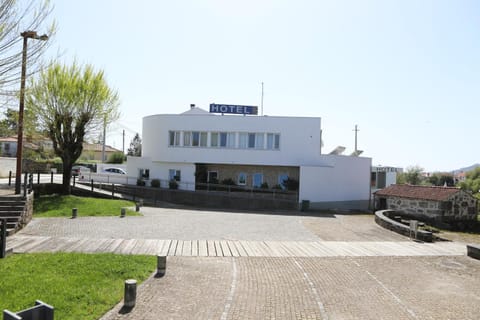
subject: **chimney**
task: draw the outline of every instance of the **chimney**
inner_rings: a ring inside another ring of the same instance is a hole
[[[193,109],[195,108],[195,104],[190,104],[190,108]]]

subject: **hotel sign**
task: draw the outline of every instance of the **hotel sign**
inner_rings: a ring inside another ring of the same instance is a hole
[[[233,105],[221,104],[210,104],[210,113],[234,114],[253,115],[257,115],[258,113],[258,107],[256,106]]]

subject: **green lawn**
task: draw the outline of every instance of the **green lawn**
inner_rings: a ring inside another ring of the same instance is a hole
[[[39,198],[34,200],[34,216],[39,217],[70,217],[72,214],[72,208],[78,208],[78,216],[119,216],[122,207],[134,207],[135,203],[131,201],[121,200],[100,199],[96,198],[58,195],[51,195],[49,196],[42,196]],[[140,215],[133,210],[127,209],[126,212],[127,215]]]
[[[44,253],[40,254],[16,254],[0,260],[0,310],[6,309],[16,312],[33,306],[36,298],[55,307],[55,319],[97,319],[123,299],[124,281],[128,279],[135,279],[140,283],[150,276],[156,268],[156,257],[152,256],[100,254],[55,253]]]

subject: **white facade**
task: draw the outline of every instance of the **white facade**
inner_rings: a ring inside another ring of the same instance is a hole
[[[275,168],[291,168],[298,173],[299,189],[299,200],[309,200],[312,207],[342,208],[346,204],[363,203],[362,208],[367,207],[370,196],[370,174],[371,158],[328,155],[321,155],[321,119],[317,117],[284,117],[262,116],[222,115],[212,114],[198,108],[194,108],[180,115],[156,115],[148,116],[143,119],[142,149],[142,157],[128,157],[127,170],[129,175],[148,170],[150,179],[170,180],[177,170],[184,189],[195,190],[195,172],[198,164],[228,166],[230,175],[236,168],[247,168],[265,173],[265,179],[270,179],[270,187],[275,184]]]

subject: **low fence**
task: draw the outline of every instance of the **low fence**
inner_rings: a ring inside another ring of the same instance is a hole
[[[298,210],[298,193],[294,191],[271,189],[254,188],[242,186],[204,183],[175,182],[174,184],[167,180],[158,180],[158,186],[137,186],[137,177],[131,177],[123,175],[88,173],[72,177],[71,183],[74,188],[78,183],[84,186],[83,190],[92,192],[96,189],[101,189],[105,191],[102,195],[114,197],[120,194],[133,200],[140,199],[149,204],[156,205],[160,202],[165,202],[214,208],[228,208],[246,210],[265,210],[269,209],[280,210],[284,209],[291,210]],[[37,173],[28,175],[28,179],[24,181],[24,189],[27,194],[33,185],[58,185],[62,183],[62,175],[52,173]],[[10,174],[9,184],[14,184],[15,180],[13,173]],[[38,188],[39,194],[45,192],[46,188]],[[151,179],[147,185],[151,185]]]

